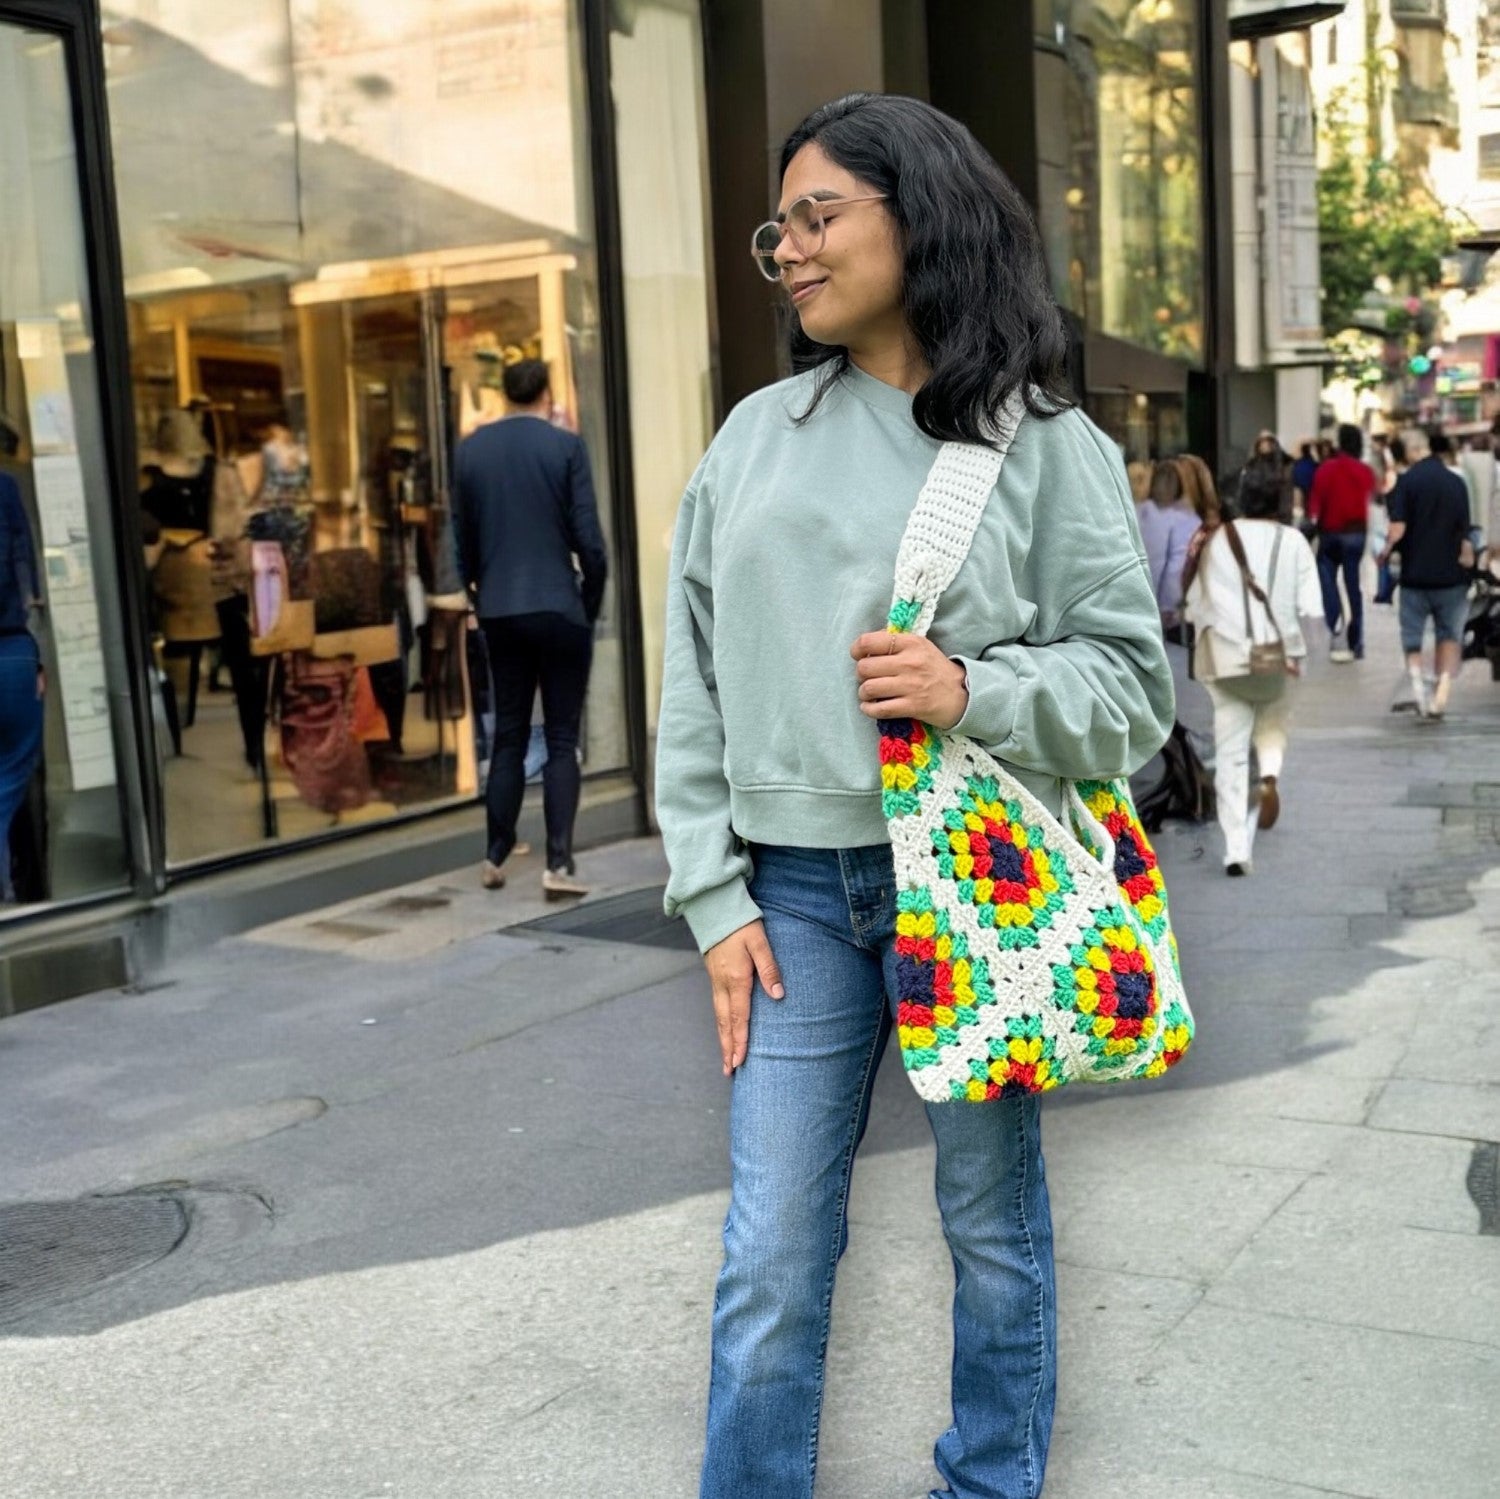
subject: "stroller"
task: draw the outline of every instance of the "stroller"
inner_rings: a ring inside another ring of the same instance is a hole
[[[1169,817],[1198,822],[1210,820],[1217,814],[1213,778],[1193,744],[1189,729],[1181,721],[1175,722],[1170,736],[1160,751],[1164,766],[1163,775],[1153,786],[1136,797],[1137,812],[1147,833],[1157,833]]]
[[[1492,680],[1500,681],[1500,570],[1500,553],[1487,547],[1479,556],[1477,564],[1470,572],[1472,584],[1462,644],[1462,659],[1488,659]]]

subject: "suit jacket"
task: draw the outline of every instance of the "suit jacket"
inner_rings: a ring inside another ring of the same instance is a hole
[[[599,522],[587,451],[582,440],[538,417],[517,416],[486,424],[459,444],[456,455],[454,492],[461,565],[465,584],[477,591],[477,610],[482,619],[550,611],[591,626],[600,612],[608,568],[607,552]]]

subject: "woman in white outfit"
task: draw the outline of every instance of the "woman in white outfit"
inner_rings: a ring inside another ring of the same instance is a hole
[[[1194,674],[1205,685],[1214,705],[1218,817],[1224,834],[1226,872],[1233,877],[1249,874],[1252,836],[1248,806],[1249,753],[1254,744],[1261,777],[1258,824],[1263,830],[1274,826],[1280,811],[1278,784],[1288,739],[1293,680],[1300,675],[1307,650],[1300,619],[1322,615],[1322,602],[1314,555],[1304,536],[1278,519],[1284,490],[1281,467],[1275,460],[1254,458],[1241,478],[1239,507],[1242,519],[1217,526],[1188,566],[1183,582],[1188,616],[1198,626]],[[1280,646],[1284,651],[1285,669],[1274,675],[1251,672],[1252,648]]]

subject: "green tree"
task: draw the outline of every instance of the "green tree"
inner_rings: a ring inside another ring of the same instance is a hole
[[[1376,278],[1385,275],[1402,296],[1424,298],[1434,293],[1441,282],[1441,260],[1453,251],[1456,236],[1453,225],[1426,185],[1391,159],[1371,154],[1354,123],[1348,94],[1340,91],[1331,99],[1320,124],[1326,147],[1325,164],[1319,173],[1318,194],[1324,329],[1330,336],[1352,326],[1368,326],[1368,316],[1356,316],[1372,297]],[[1387,332],[1402,333],[1399,315],[1391,320]]]

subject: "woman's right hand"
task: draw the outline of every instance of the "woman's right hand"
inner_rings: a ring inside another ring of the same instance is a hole
[[[724,1076],[729,1076],[744,1062],[748,1051],[748,1032],[752,989],[757,976],[766,992],[775,1000],[783,1000],[785,993],[780,972],[766,936],[763,922],[758,920],[730,934],[704,954],[704,961],[711,980],[715,1018],[723,1059]]]

